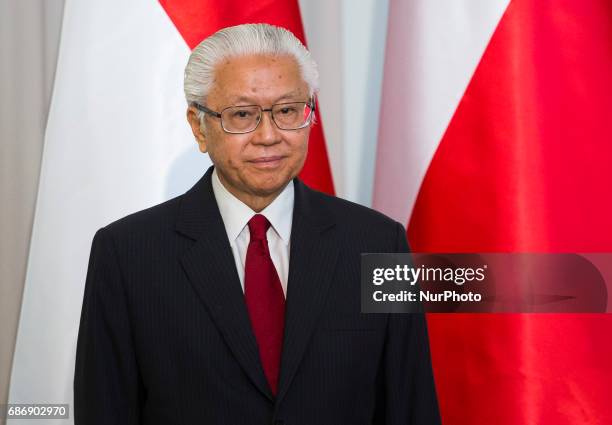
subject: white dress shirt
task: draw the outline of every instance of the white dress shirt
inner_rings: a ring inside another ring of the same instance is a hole
[[[229,192],[221,182],[215,167],[212,177],[212,187],[232,250],[242,289],[244,290],[244,273],[247,250],[250,239],[250,233],[247,223],[257,213]],[[290,240],[294,203],[294,185],[292,180],[277,197],[260,214],[264,215],[271,224],[267,232],[267,238],[272,261],[277,271],[285,296],[287,292],[287,287],[289,267]]]

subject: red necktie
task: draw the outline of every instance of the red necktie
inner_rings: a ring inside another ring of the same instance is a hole
[[[278,382],[284,328],[285,310],[285,299],[280,281],[270,255],[266,233],[271,224],[262,214],[255,214],[249,222],[250,240],[247,251],[245,269],[245,295],[247,308],[253,330],[258,344],[260,357],[265,374],[273,394],[276,395]]]

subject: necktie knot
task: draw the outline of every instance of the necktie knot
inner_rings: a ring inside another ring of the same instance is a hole
[[[267,240],[266,235],[267,231],[271,225],[265,216],[260,214],[256,214],[249,220],[248,224],[250,233],[250,237],[251,241],[260,240]]]

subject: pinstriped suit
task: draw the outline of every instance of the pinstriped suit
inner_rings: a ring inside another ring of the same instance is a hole
[[[311,190],[296,178],[285,328],[278,397],[273,398],[261,367],[232,253],[211,186],[212,167],[189,192],[163,204],[129,216],[98,231],[92,246],[78,340],[74,387],[76,424],[216,424],[238,425],[281,424],[285,425],[436,424],[439,420],[424,318],[420,315],[360,315],[359,261],[361,252],[402,252],[408,250],[403,227],[385,216],[364,207]]]

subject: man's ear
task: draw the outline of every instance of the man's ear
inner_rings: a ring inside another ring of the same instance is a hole
[[[190,106],[187,110],[187,119],[190,125],[193,134],[199,146],[200,151],[203,153],[207,152],[207,146],[206,137],[203,131],[200,120],[198,117],[198,110],[194,106]]]

